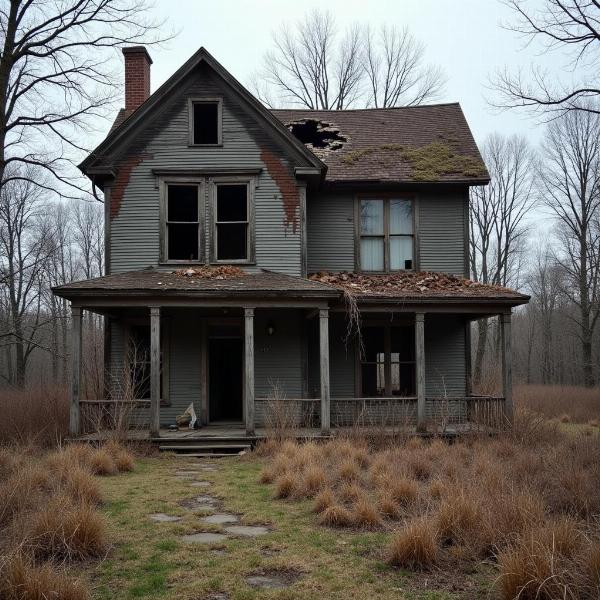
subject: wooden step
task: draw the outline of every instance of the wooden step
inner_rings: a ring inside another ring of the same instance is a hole
[[[219,450],[246,450],[251,448],[251,444],[222,444],[200,443],[202,444],[195,443],[191,444],[163,444],[159,445],[159,450],[186,451],[199,450],[197,451],[218,449]]]

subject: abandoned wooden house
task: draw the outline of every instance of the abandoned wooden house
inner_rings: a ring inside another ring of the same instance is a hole
[[[193,403],[201,428],[227,423],[249,436],[281,418],[327,434],[332,428],[360,424],[428,428],[438,420],[458,424],[491,416],[511,419],[511,309],[529,298],[509,289],[469,282],[468,187],[487,185],[489,177],[459,104],[335,111],[313,110],[267,110],[202,47],[152,95],[150,91],[150,56],[144,47],[125,48],[125,103],[107,137],[79,166],[105,197],[106,276],[54,288],[54,293],[71,301],[73,325],[71,431],[74,435],[89,427],[84,418],[91,407],[127,401],[134,406],[133,417],[156,437]],[[497,397],[474,396],[470,388],[470,322],[498,315],[501,330],[502,394]],[[105,398],[81,398],[83,310],[105,315]]]

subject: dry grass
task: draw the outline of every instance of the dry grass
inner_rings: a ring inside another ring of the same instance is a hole
[[[495,438],[472,438],[448,444],[440,440],[426,441],[418,437],[390,445],[369,448],[359,440],[335,439],[315,448],[314,444],[302,445],[288,440],[270,448],[260,480],[265,483],[274,482],[275,496],[283,498],[313,498],[317,522],[328,527],[376,530],[389,533],[389,541],[380,548],[381,556],[391,564],[413,569],[428,569],[433,566],[467,574],[483,562],[498,568],[497,588],[503,599],[524,598],[578,598],[589,600],[596,598],[600,579],[600,543],[597,538],[597,523],[600,516],[600,435],[584,436],[530,413],[521,413],[513,430]],[[559,587],[566,593],[556,596]]]
[[[54,446],[62,440],[68,433],[69,411],[69,397],[66,389],[58,386],[44,386],[39,388],[33,387],[22,390],[7,389],[0,392],[0,412],[3,416],[0,420],[0,444],[38,445],[44,447]]]
[[[588,388],[572,386],[546,385],[522,385],[514,387],[514,399],[516,408],[534,412],[549,418],[557,419],[564,423],[577,423],[584,424],[592,420],[600,420],[600,388]]]
[[[109,474],[131,470],[134,465],[133,456],[127,449],[117,443],[111,443],[97,450],[83,445],[71,445],[44,455],[38,448],[14,446],[0,450],[0,555],[0,598],[8,600],[45,600],[51,598],[70,600],[87,599],[89,595],[84,585],[68,575],[68,566],[74,562],[103,556],[109,546],[105,522],[97,508],[103,499],[94,475]]]

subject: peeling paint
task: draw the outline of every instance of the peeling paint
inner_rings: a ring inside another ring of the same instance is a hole
[[[114,185],[111,190],[110,213],[110,220],[112,221],[119,214],[120,206],[132,172],[134,168],[141,164],[144,160],[154,158],[149,154],[139,154],[141,155],[130,156],[118,165],[117,170],[117,175]]]
[[[300,199],[298,190],[295,179],[290,173],[283,161],[266,148],[261,147],[261,158],[267,169],[270,175],[275,181],[281,193],[284,210],[284,226],[287,228],[291,226],[294,233],[296,233],[298,228]]]

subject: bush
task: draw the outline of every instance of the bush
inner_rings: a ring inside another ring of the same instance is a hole
[[[438,547],[436,531],[433,525],[426,517],[409,523],[392,535],[387,551],[387,562],[394,566],[421,569],[429,567],[435,563],[437,559]]]

